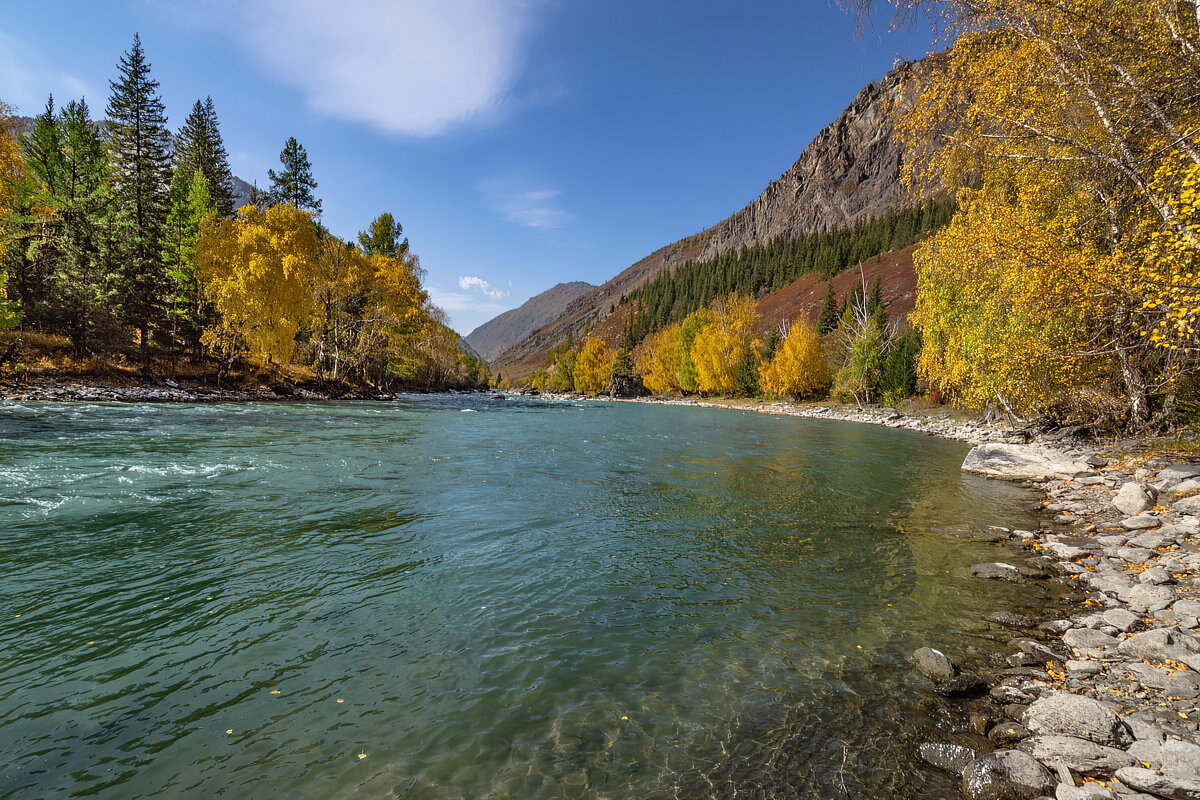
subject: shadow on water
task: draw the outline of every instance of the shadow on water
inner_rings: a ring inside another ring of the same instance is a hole
[[[1028,523],[1017,508],[1029,501],[1014,488],[960,475],[963,446],[886,429],[699,409],[453,396],[414,396],[396,402],[193,406],[0,406],[0,648],[0,798],[119,796],[510,798],[934,798],[951,790],[947,779],[919,768],[912,751],[918,731],[943,723],[944,710],[904,661],[915,646],[994,647],[982,618],[991,609],[1038,601],[1032,593],[970,579],[968,564],[1004,555],[998,544],[947,537],[938,528]]]

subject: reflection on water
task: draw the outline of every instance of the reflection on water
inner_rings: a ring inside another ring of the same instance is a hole
[[[0,413],[0,797],[601,798],[935,797],[950,785],[914,764],[911,737],[938,709],[903,660],[918,645],[983,640],[982,615],[1011,601],[1014,589],[969,579],[965,566],[1003,554],[997,546],[951,539],[934,527],[1021,522],[1017,489],[959,474],[963,446],[882,428],[690,408],[430,397],[391,403],[158,406],[8,404]]]

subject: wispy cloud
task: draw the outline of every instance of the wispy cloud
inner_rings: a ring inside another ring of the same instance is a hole
[[[225,34],[242,44],[276,79],[299,90],[313,110],[330,116],[366,123],[387,131],[419,137],[435,136],[462,124],[495,120],[503,112],[519,73],[535,0],[502,3],[495,0],[262,0],[250,4],[239,0],[207,0],[209,12],[215,4],[224,12],[217,23]]]
[[[459,288],[470,291],[475,290],[493,299],[502,299],[508,297],[510,293],[507,291],[492,287],[489,282],[479,277],[473,276],[461,276],[458,280]]]
[[[41,112],[48,96],[53,94],[60,105],[72,99],[87,98],[94,116],[102,113],[104,97],[98,93],[93,93],[87,83],[73,75],[61,72],[43,58],[35,48],[0,30],[0,100],[16,107],[25,115],[34,115]]]
[[[480,314],[497,314],[509,309],[510,305],[504,304],[491,299],[486,299],[477,294],[471,294],[429,286],[427,290],[433,303],[447,312],[474,312]]]
[[[538,229],[561,228],[575,218],[560,206],[558,200],[561,194],[559,190],[538,186],[525,179],[512,176],[506,176],[483,181],[477,185],[487,207],[507,221],[520,226]]]

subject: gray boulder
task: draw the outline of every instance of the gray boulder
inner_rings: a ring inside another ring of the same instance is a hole
[[[1172,507],[1175,512],[1180,514],[1195,515],[1200,516],[1200,495],[1197,495],[1179,500],[1173,503]]]
[[[1200,694],[1200,680],[1195,677],[1196,673],[1191,671],[1174,674],[1143,662],[1134,662],[1123,665],[1123,668],[1133,675],[1144,686],[1161,690],[1169,696],[1192,698]]]
[[[937,682],[942,682],[953,678],[957,670],[948,657],[940,651],[926,646],[914,651],[910,658],[916,669],[929,678]]]
[[[1118,652],[1130,658],[1157,661],[1171,660],[1184,662],[1196,653],[1198,646],[1192,638],[1178,634],[1170,629],[1162,628],[1135,634],[1122,641],[1118,647]]]
[[[1148,514],[1142,514],[1124,520],[1120,523],[1123,528],[1130,531],[1137,530],[1146,530],[1160,527],[1162,523],[1161,519],[1155,516]]]
[[[1184,462],[1176,462],[1161,470],[1155,475],[1156,481],[1163,482],[1173,482],[1176,484],[1192,478],[1200,477],[1200,463]]]
[[[1113,792],[1094,783],[1088,783],[1078,787],[1072,785],[1060,783],[1055,790],[1054,800],[1114,800],[1119,797]]]
[[[1176,739],[1167,739],[1160,746],[1161,769],[1170,773],[1184,774],[1191,773],[1200,777],[1200,746],[1192,743]]]
[[[986,620],[1007,627],[1016,629],[1031,628],[1036,624],[1035,620],[1027,616],[1007,611],[998,611],[990,614],[985,617]]]
[[[1086,628],[1069,630],[1061,636],[1065,645],[1082,651],[1089,650],[1107,651],[1117,647],[1119,643],[1115,638],[1099,631]]]
[[[1106,610],[1102,615],[1104,623],[1117,628],[1123,632],[1127,632],[1141,625],[1141,618],[1137,615],[1125,609],[1118,608]]]
[[[1140,584],[1118,594],[1134,611],[1154,611],[1167,608],[1176,600],[1176,594],[1168,587],[1148,584]]]
[[[1001,750],[977,758],[963,773],[962,793],[964,800],[1034,800],[1051,792],[1055,783],[1050,772],[1034,758],[1026,753],[1016,750]]]
[[[1190,775],[1164,772],[1140,767],[1126,767],[1116,771],[1116,778],[1128,787],[1171,800],[1200,800],[1200,778],[1194,774]]]
[[[1177,498],[1200,493],[1200,478],[1191,478],[1172,486],[1164,492],[1168,497]]]
[[[1037,445],[1024,445],[990,442],[975,447],[968,454],[962,466],[963,471],[992,478],[1016,481],[1036,481],[1071,478],[1078,473],[1090,471],[1085,462],[1075,460],[1056,450]]]
[[[1121,767],[1136,766],[1136,760],[1123,750],[1097,744],[1093,742],[1068,736],[1036,736],[1022,741],[1017,748],[1031,755],[1044,765],[1053,769],[1060,761],[1073,771],[1086,776],[1110,775]]]
[[[1073,737],[1109,747],[1125,747],[1134,741],[1128,727],[1110,708],[1091,698],[1067,693],[1054,693],[1035,701],[1026,711],[1023,717],[1024,724],[1036,736],[1048,736]]]
[[[1113,498],[1112,505],[1128,517],[1134,517],[1152,508],[1157,500],[1156,491],[1138,482],[1126,482]]]

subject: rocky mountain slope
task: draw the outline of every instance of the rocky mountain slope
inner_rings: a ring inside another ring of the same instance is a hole
[[[661,272],[691,260],[702,260],[781,237],[788,238],[843,226],[879,214],[917,198],[909,196],[900,179],[902,154],[891,124],[896,109],[905,101],[907,80],[921,66],[918,62],[898,67],[861,91],[848,108],[809,144],[797,161],[748,206],[707,230],[661,248],[570,303],[559,318],[536,330],[495,359],[494,370],[519,379],[545,364],[549,350],[570,335],[580,336],[583,332],[601,325],[623,296]]]
[[[465,341],[486,360],[491,361],[535,330],[557,319],[571,301],[597,287],[585,282],[579,281],[559,284],[531,298],[519,307],[505,312],[478,327],[465,337]]]

